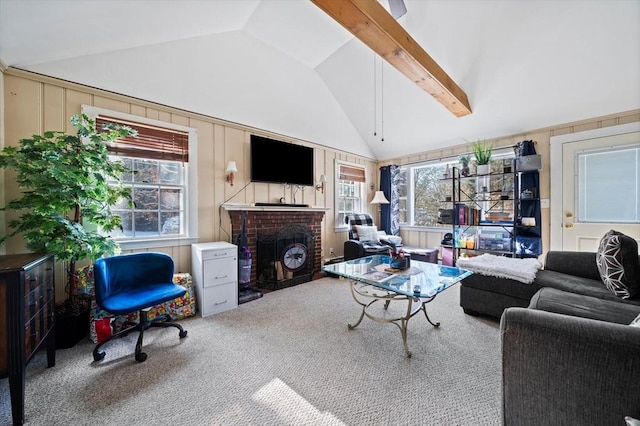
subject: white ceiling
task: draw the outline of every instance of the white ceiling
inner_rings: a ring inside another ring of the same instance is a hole
[[[559,124],[640,108],[640,0],[519,0],[405,0],[408,13],[398,21],[466,93],[474,113],[458,118],[380,58],[308,0],[0,0],[0,61],[8,65],[259,128],[381,160],[422,152],[478,139],[501,137]]]

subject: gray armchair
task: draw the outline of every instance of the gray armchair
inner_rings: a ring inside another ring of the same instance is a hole
[[[640,419],[640,328],[621,324],[525,308],[507,308],[501,319],[503,386],[503,426],[534,425],[625,425],[625,415]]]

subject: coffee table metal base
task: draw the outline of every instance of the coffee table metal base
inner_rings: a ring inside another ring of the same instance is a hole
[[[423,312],[428,322],[435,327],[440,327],[440,322],[434,323],[429,317],[426,310],[425,305],[435,299],[435,295],[429,298],[417,297],[408,296],[358,281],[351,280],[350,288],[353,299],[363,308],[359,318],[355,324],[347,324],[350,330],[356,328],[362,321],[365,316],[377,322],[394,324],[399,328],[407,357],[411,358],[412,354],[408,347],[407,338],[407,328],[409,320],[420,311]],[[389,313],[388,309],[391,302],[405,302],[407,305],[406,311],[401,316],[395,316]],[[383,315],[375,313],[374,310],[380,303],[384,304],[382,308]]]

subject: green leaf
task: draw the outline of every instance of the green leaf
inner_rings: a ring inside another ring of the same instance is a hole
[[[131,172],[119,162],[110,162],[105,143],[112,142],[122,137],[137,134],[133,129],[123,126],[112,126],[98,134],[95,121],[82,114],[71,117],[70,122],[77,130],[77,135],[72,135],[59,131],[46,131],[42,134],[19,140],[17,147],[9,146],[0,151],[0,167],[16,171],[16,181],[22,192],[19,197],[8,201],[0,210],[13,210],[20,214],[19,218],[8,221],[11,232],[0,238],[0,243],[15,235],[22,235],[29,249],[35,251],[48,251],[54,253],[58,261],[76,261],[84,259],[95,259],[103,255],[117,253],[118,247],[114,241],[96,232],[96,224],[108,231],[121,227],[120,217],[112,215],[110,208],[122,199],[131,200],[130,191],[120,185],[110,186],[122,173]],[[73,217],[77,207],[81,213],[79,218]]]

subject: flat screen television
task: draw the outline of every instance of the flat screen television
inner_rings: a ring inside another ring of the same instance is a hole
[[[250,177],[252,182],[275,183],[308,186],[314,186],[314,148],[271,139],[251,134],[250,147]]]

